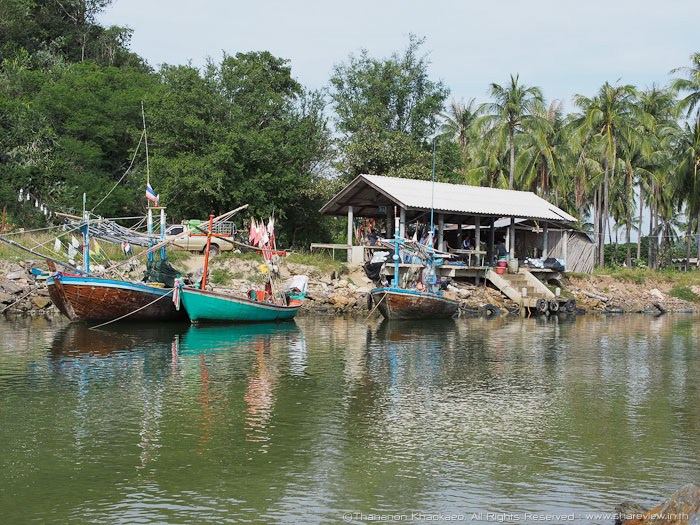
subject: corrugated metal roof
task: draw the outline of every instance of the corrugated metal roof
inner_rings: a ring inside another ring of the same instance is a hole
[[[431,203],[435,211],[440,212],[507,217],[532,218],[559,221],[576,222],[575,218],[562,210],[531,192],[435,182],[433,199],[433,183],[429,181],[372,175],[360,175],[332,200],[322,208],[321,212],[331,212],[335,201],[346,194],[350,188],[365,183],[377,189],[406,209],[431,209]]]

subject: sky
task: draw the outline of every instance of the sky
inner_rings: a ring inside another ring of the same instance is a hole
[[[155,67],[163,63],[204,65],[208,57],[218,62],[225,53],[269,50],[273,55],[290,60],[293,76],[308,89],[325,88],[335,66],[363,48],[379,59],[406,48],[410,32],[426,39],[423,49],[431,61],[429,74],[432,80],[441,80],[451,89],[451,98],[486,100],[489,83],[506,84],[510,74],[519,74],[524,85],[541,87],[547,100],[562,99],[568,112],[574,109],[570,100],[576,93],[592,97],[604,82],[634,84],[640,88],[668,82],[670,69],[689,64],[689,54],[700,50],[700,32],[696,29],[700,13],[699,0],[635,1],[503,0],[477,1],[436,0],[428,3],[411,0],[355,0],[347,3],[328,0],[264,0],[242,2],[233,0],[115,0],[98,19],[101,24],[128,26],[134,30],[131,48]]]

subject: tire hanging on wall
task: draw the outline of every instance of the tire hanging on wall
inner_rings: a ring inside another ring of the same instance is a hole
[[[564,306],[564,309],[569,313],[574,313],[576,310],[576,300],[572,298],[567,300]]]
[[[536,303],[536,309],[538,312],[542,314],[548,311],[548,304],[546,300],[542,298],[539,298]]]
[[[550,300],[548,304],[549,310],[551,312],[555,313],[559,311],[560,309],[560,305],[558,301],[556,300]]]

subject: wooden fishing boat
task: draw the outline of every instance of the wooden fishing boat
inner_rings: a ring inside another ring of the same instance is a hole
[[[82,276],[67,275],[59,272],[48,279],[47,284],[51,300],[64,315],[74,321],[106,321],[128,316],[129,320],[154,321],[183,320],[187,318],[185,311],[178,311],[172,301],[172,289],[166,289],[139,283]]]
[[[288,304],[282,305],[223,293],[187,287],[181,287],[181,301],[190,318],[193,323],[208,322],[225,322],[246,323],[291,320],[301,308],[303,297],[290,298]]]
[[[388,287],[390,288],[377,288],[370,291],[372,301],[387,320],[444,319],[451,318],[458,312],[460,301],[446,297],[439,292],[435,293]]]

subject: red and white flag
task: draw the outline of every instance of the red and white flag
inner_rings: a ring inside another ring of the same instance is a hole
[[[249,235],[249,244],[253,245],[254,247],[255,233],[256,229],[255,228],[255,223],[254,218],[251,218],[251,221]]]

